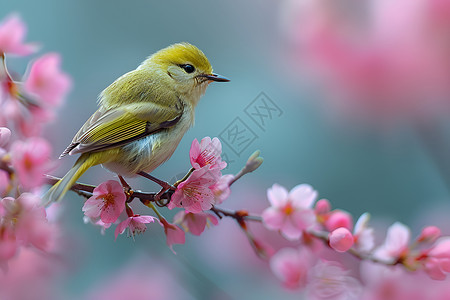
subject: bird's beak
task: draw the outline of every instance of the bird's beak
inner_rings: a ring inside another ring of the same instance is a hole
[[[204,77],[211,81],[222,82],[227,82],[231,81],[227,78],[223,76],[216,74],[212,73],[214,74],[205,74],[201,76]]]

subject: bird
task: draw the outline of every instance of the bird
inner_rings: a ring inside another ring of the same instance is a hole
[[[79,130],[73,138],[70,144],[60,156],[81,154],[71,169],[42,196],[43,205],[46,206],[63,198],[66,193],[87,170],[96,165],[101,165],[122,177],[133,177],[139,175],[152,179],[163,187],[158,195],[168,188],[164,182],[149,174],[171,157],[186,132],[194,123],[196,106],[211,82],[229,82],[227,78],[214,73],[211,64],[203,52],[194,45],[184,42],[174,44],[158,51],[146,59],[135,69],[121,76],[99,94],[98,101],[98,108]]]

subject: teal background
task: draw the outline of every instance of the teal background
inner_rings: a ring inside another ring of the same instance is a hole
[[[259,137],[238,157],[225,145],[224,150],[232,161],[225,173],[237,173],[253,150],[260,149],[265,161],[258,171],[245,177],[234,186],[232,195],[222,206],[229,208],[248,208],[258,212],[268,205],[265,192],[274,183],[282,184],[289,189],[300,183],[309,183],[335,206],[349,211],[356,217],[367,210],[385,225],[397,219],[412,226],[416,233],[427,222],[438,222],[436,218],[425,219],[420,215],[432,207],[440,207],[448,203],[447,171],[439,169],[445,156],[436,156],[410,124],[381,131],[377,128],[328,118],[318,98],[320,94],[293,66],[279,27],[279,1],[262,0],[232,1],[86,1],[15,0],[2,2],[0,18],[17,11],[28,25],[28,40],[42,43],[42,53],[52,51],[62,53],[63,69],[71,75],[74,81],[73,89],[54,123],[49,126],[46,135],[53,145],[56,159],[78,129],[96,108],[96,96],[120,75],[133,69],[150,54],[175,42],[188,41],[203,50],[214,67],[214,71],[231,79],[231,83],[211,85],[197,108],[196,124],[185,136],[172,158],[152,174],[159,178],[169,180],[189,169],[188,150],[193,139],[219,135],[236,117],[240,117]],[[62,293],[68,298],[81,298],[100,282],[117,273],[137,255],[142,255],[169,268],[185,291],[180,299],[296,299],[298,295],[283,289],[264,263],[259,262],[246,242],[232,220],[224,220],[219,227],[211,229],[200,237],[188,236],[186,245],[176,247],[177,257],[165,246],[165,239],[159,226],[153,223],[145,234],[132,239],[121,235],[115,242],[112,228],[103,237],[97,227],[83,224],[80,198],[71,193],[64,202],[63,222],[69,245],[69,271],[55,281],[55,294]],[[267,94],[283,112],[281,116],[269,120],[264,132],[243,111],[261,92]],[[80,181],[97,184],[114,176],[97,166],[85,174]],[[447,131],[445,120],[431,125],[437,137],[434,146],[444,144]],[[152,191],[158,188],[142,179],[134,179],[129,181],[135,188]],[[61,161],[54,174],[62,176],[76,160],[71,157]],[[27,58],[14,58],[9,61],[12,68],[20,72],[25,71]],[[224,253],[238,247],[232,255]]]

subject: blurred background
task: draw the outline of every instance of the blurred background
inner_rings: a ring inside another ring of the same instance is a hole
[[[218,136],[223,144],[224,159],[230,163],[224,173],[237,173],[254,150],[260,149],[265,161],[259,170],[237,182],[223,208],[243,208],[258,213],[268,206],[266,191],[274,182],[290,188],[301,183],[309,183],[335,206],[347,210],[356,217],[367,210],[383,229],[395,220],[409,224],[417,234],[424,225],[440,225],[446,232],[450,185],[450,161],[447,157],[450,147],[448,114],[450,105],[450,1],[440,0],[358,0],[332,1],[319,0],[175,1],[86,1],[16,0],[2,3],[0,18],[17,11],[28,25],[28,41],[40,41],[43,52],[59,51],[63,58],[63,69],[73,77],[74,88],[54,123],[47,128],[47,136],[53,144],[55,160],[69,143],[78,129],[95,110],[97,95],[119,76],[133,69],[150,54],[175,42],[187,41],[202,49],[214,67],[214,71],[231,79],[231,83],[211,85],[197,108],[196,124],[185,136],[172,158],[152,175],[173,182],[189,169],[188,150],[193,139]],[[176,256],[166,247],[162,229],[153,223],[146,233],[133,239],[120,236],[115,242],[112,229],[101,235],[98,227],[83,224],[82,199],[70,193],[64,204],[62,217],[67,250],[63,270],[47,284],[53,296],[64,295],[65,299],[115,299],[96,290],[104,287],[115,295],[131,296],[140,289],[154,291],[154,299],[297,299],[299,294],[283,289],[271,273],[267,264],[258,259],[233,220],[223,220],[219,226],[207,230],[201,237],[187,236],[186,244],[175,248]],[[98,166],[86,173],[80,181],[96,184],[115,176]],[[61,177],[70,167],[76,158],[70,157],[60,161],[53,174]],[[28,59],[14,58],[8,61],[12,69],[25,73]],[[129,181],[134,188],[150,191],[159,188],[139,178]],[[237,129],[245,131],[245,143],[236,144],[232,134]],[[265,236],[270,234],[254,225],[255,235]],[[128,288],[114,292],[125,281]]]

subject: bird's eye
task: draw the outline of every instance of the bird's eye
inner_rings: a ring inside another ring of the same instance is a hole
[[[184,64],[179,66],[182,68],[183,68],[186,73],[193,73],[195,71],[195,67],[190,64]]]

